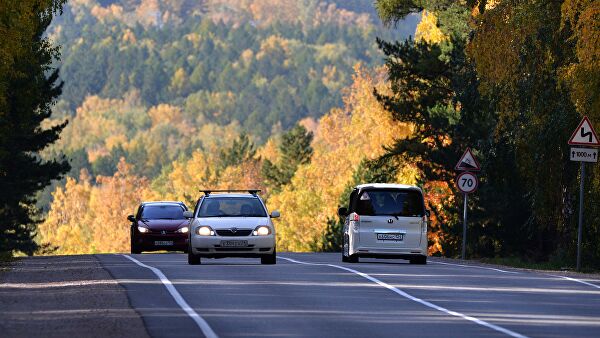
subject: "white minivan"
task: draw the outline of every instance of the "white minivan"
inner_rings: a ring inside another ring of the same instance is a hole
[[[427,227],[429,213],[426,209],[422,192],[419,187],[407,185],[373,183],[360,185],[354,188],[350,195],[348,208],[343,207],[338,210],[339,215],[345,218],[343,233],[342,262],[358,263],[359,257],[408,259],[411,264],[427,264]]]

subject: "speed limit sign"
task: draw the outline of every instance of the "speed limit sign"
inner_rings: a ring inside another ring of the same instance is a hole
[[[456,182],[458,187],[463,193],[467,194],[472,193],[477,189],[478,185],[478,180],[476,175],[475,177],[475,174],[468,172],[462,172],[458,177]]]

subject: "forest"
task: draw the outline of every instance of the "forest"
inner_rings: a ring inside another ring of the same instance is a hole
[[[482,165],[480,189],[469,197],[468,257],[478,258],[513,257],[526,261],[547,262],[559,267],[573,265],[576,246],[579,165],[569,161],[567,140],[583,115],[600,127],[600,3],[590,0],[538,1],[412,0],[343,1],[241,0],[177,1],[173,0],[72,0],[68,3],[48,1],[63,8],[62,15],[55,15],[45,34],[60,50],[54,61],[42,60],[47,67],[55,67],[64,84],[42,126],[61,134],[47,146],[35,148],[43,160],[63,165],[39,185],[44,189],[23,194],[32,215],[28,248],[11,249],[40,254],[63,254],[128,251],[127,215],[143,200],[172,199],[194,204],[201,188],[259,188],[270,210],[281,210],[283,218],[276,222],[278,251],[339,251],[341,222],[336,212],[353,185],[370,181],[421,185],[433,215],[429,235],[429,254],[455,257],[460,254],[463,197],[455,187],[455,164],[465,148],[471,147]],[[587,165],[583,266],[599,268],[600,250],[595,244],[600,235],[600,172],[596,165]]]

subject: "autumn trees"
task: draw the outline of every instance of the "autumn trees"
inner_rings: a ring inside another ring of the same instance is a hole
[[[58,69],[53,66],[59,55],[58,50],[44,34],[55,14],[60,13],[64,0],[29,0],[19,1],[1,0],[0,5],[0,254],[10,254],[17,250],[31,255],[36,250],[37,246],[33,239],[39,219],[35,205],[36,192],[48,185],[51,180],[61,177],[69,168],[68,163],[62,158],[40,159],[40,153],[58,139],[60,133],[66,125],[65,121],[49,124],[47,123],[52,113],[52,107],[62,90],[62,84],[58,78]]]
[[[437,18],[434,28],[443,34],[421,34],[422,41],[389,42],[379,41],[385,54],[394,95],[380,95],[380,99],[399,121],[416,125],[415,133],[408,139],[398,141],[386,156],[409,156],[420,160],[421,181],[438,180],[452,186],[452,166],[465,147],[474,147],[483,165],[481,189],[473,198],[469,247],[472,255],[489,256],[518,255],[538,260],[556,259],[564,261],[572,252],[574,239],[572,206],[576,198],[576,167],[568,161],[566,143],[580,116],[586,114],[594,116],[597,72],[592,65],[598,57],[597,39],[598,35],[598,7],[595,1],[435,1],[379,0],[377,4],[381,17],[390,24],[410,13],[423,11]],[[449,193],[443,207],[445,232],[448,236],[444,249],[450,255],[457,244],[458,212],[451,207],[459,197]],[[597,198],[586,210],[591,216],[588,241],[598,234]],[[595,184],[591,182],[591,196],[599,196]],[[590,255],[595,262],[600,257],[596,251]]]

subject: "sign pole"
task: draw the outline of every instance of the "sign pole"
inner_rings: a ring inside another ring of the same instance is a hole
[[[584,192],[585,170],[585,163],[580,161],[581,173],[580,191],[579,202],[579,214],[578,229],[577,252],[577,257],[576,270],[580,272],[581,264],[581,247],[582,237],[583,219],[584,197]]]
[[[462,260],[465,260],[466,252],[466,246],[467,226],[467,206],[468,194],[464,193],[464,202],[463,223],[463,231],[462,252]]]

